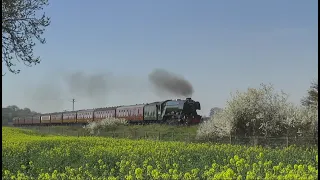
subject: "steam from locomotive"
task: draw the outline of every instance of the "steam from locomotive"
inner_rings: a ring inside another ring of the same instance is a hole
[[[165,91],[176,96],[189,97],[191,97],[194,91],[193,87],[190,82],[183,78],[175,74],[162,69],[156,69],[150,73],[149,76],[149,80],[157,89]]]
[[[153,92],[158,95],[163,99],[180,98],[192,97],[193,91],[192,85],[182,77],[171,72],[169,72],[163,69],[154,69],[149,75],[144,78],[138,78],[134,76],[128,77],[120,75],[115,77],[112,73],[104,72],[87,73],[83,71],[70,71],[66,73],[62,73],[58,75],[52,74],[47,77],[43,77],[43,81],[39,82],[31,87],[26,87],[25,100],[28,104],[28,106],[38,110],[39,111],[44,111],[48,112],[52,111],[58,111],[62,109],[70,102],[71,98],[75,98],[80,101],[91,103],[95,107],[104,106],[108,100],[112,93],[117,94],[120,92],[124,93],[128,96],[133,92],[139,91],[140,95],[143,96],[143,92]],[[149,85],[153,85],[153,90]]]
[[[80,71],[78,72],[73,73],[66,77],[65,81],[69,91],[71,94],[75,94],[76,96],[80,96],[93,98],[97,99],[101,98],[106,95],[109,90],[110,86],[110,82],[109,84],[107,77],[107,74],[98,73],[92,75],[86,74]]]

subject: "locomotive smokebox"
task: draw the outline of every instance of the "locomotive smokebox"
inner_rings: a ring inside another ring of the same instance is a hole
[[[201,106],[199,102],[197,101],[195,101],[190,98],[186,98],[186,100],[184,108],[189,110],[190,111],[201,110]]]

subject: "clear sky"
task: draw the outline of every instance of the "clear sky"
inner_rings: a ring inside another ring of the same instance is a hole
[[[15,104],[21,107],[28,107],[39,112],[48,112],[72,109],[71,98],[76,98],[75,108],[90,108],[102,106],[143,103],[163,99],[155,94],[149,87],[147,82],[148,75],[154,68],[161,68],[174,72],[183,76],[192,83],[194,90],[193,99],[200,101],[203,109],[201,113],[207,115],[211,107],[223,107],[230,97],[230,93],[238,90],[242,91],[249,87],[258,87],[260,83],[272,83],[277,90],[282,90],[290,95],[290,101],[298,103],[305,94],[310,85],[311,81],[316,79],[318,75],[318,22],[317,18],[318,0],[267,0],[263,1],[253,0],[203,0],[199,1],[183,0],[164,0],[160,1],[140,0],[131,1],[127,0],[96,0],[92,1],[76,0],[52,0],[45,10],[52,22],[45,33],[47,44],[36,46],[35,54],[41,56],[42,63],[31,68],[18,64],[22,72],[17,75],[7,74],[3,79],[3,106]],[[76,95],[66,89],[65,74],[79,72],[94,75],[100,73],[108,74],[109,81],[113,80],[113,85],[108,84],[108,93],[103,94],[98,101]]]

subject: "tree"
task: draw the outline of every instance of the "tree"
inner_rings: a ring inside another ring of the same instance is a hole
[[[27,66],[31,66],[40,63],[40,57],[34,57],[33,50],[35,44],[33,40],[35,37],[43,45],[46,41],[41,36],[44,32],[46,27],[50,25],[50,19],[43,14],[41,17],[37,17],[38,11],[43,10],[44,6],[48,5],[48,0],[3,0],[2,3],[2,61],[11,73],[17,74],[21,70],[12,68],[15,66],[14,59],[19,62],[23,62]]]
[[[221,111],[222,109],[218,107],[215,107],[210,110],[209,117],[211,117],[215,114]]]
[[[301,129],[305,135],[309,132],[312,132],[314,126],[317,122],[317,111],[313,108],[308,108],[295,106],[293,103],[288,102],[288,97],[284,92],[279,93],[275,92],[272,86],[262,84],[260,88],[250,88],[245,92],[238,92],[232,96],[223,110],[213,115],[210,120],[207,121],[200,124],[197,134],[197,138],[211,138],[227,136],[231,135],[236,136],[279,136],[296,135],[297,131]]]
[[[15,105],[11,105],[4,108],[2,108],[2,125],[7,124],[9,123],[7,122],[12,122],[12,120],[14,117],[18,117],[22,116],[23,117],[27,116],[31,116],[39,114],[41,114],[34,111],[32,111],[28,108],[21,109],[17,106]]]
[[[11,106],[7,106],[7,108],[14,112],[18,111],[19,110],[18,106],[14,105],[9,105]]]
[[[317,106],[318,102],[318,81],[313,81],[308,91],[308,95],[306,97],[302,98],[301,102],[303,106],[309,107],[312,106]]]

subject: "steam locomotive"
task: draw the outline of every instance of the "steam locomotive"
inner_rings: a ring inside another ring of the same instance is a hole
[[[190,98],[186,98],[185,100],[178,99],[172,100],[167,100],[158,102],[154,102],[145,104],[140,104],[124,106],[109,107],[93,109],[74,111],[59,112],[23,117],[15,117],[13,120],[13,126],[28,126],[51,125],[82,125],[86,124],[90,122],[99,121],[106,118],[117,118],[126,119],[130,123],[139,123],[143,124],[148,123],[155,123],[178,124],[195,124],[200,123],[202,117],[198,115],[197,110],[201,110],[201,106],[199,102],[195,101]]]

